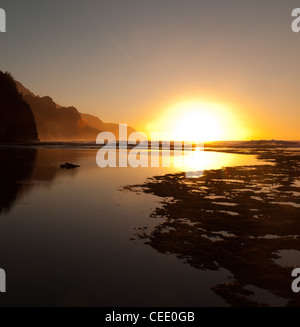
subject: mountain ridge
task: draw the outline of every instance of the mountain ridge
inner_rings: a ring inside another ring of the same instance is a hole
[[[64,107],[54,102],[54,100],[49,96],[45,96],[41,97],[33,93],[20,82],[16,80],[16,83],[18,90],[25,100],[30,106],[34,115],[36,123],[40,141],[44,142],[75,141],[89,141],[96,140],[98,134],[104,131],[110,132],[114,134],[117,140],[119,139],[119,125],[115,123],[104,123],[99,117],[86,113],[82,113],[76,108],[72,106],[68,107]],[[128,135],[135,131],[132,127],[128,127]]]

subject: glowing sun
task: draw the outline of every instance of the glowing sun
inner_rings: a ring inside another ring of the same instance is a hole
[[[151,130],[155,129],[160,132],[166,132],[172,140],[193,141],[210,141],[233,140],[243,140],[247,138],[247,130],[244,128],[231,109],[225,105],[216,103],[196,101],[191,101],[189,102],[182,102],[175,105],[165,112],[161,119],[157,123],[151,124]]]

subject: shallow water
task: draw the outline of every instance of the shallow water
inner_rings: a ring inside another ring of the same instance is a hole
[[[121,191],[122,186],[142,183],[149,177],[184,170],[184,167],[158,168],[99,168],[96,163],[97,150],[80,148],[0,148],[1,181],[0,220],[0,267],[6,270],[7,278],[7,293],[0,296],[0,305],[37,306],[56,305],[130,306],[227,306],[226,302],[211,290],[212,285],[226,282],[231,274],[223,268],[218,271],[202,271],[184,264],[173,255],[164,255],[138,241],[131,241],[139,226],[146,226],[145,234],[150,231],[159,223],[159,218],[150,218],[153,209],[160,206],[158,197],[148,194]],[[205,152],[200,169],[216,169],[226,166],[252,165],[263,162],[257,160],[256,156],[210,152]],[[58,166],[65,162],[70,162],[82,166],[74,170],[62,170]]]

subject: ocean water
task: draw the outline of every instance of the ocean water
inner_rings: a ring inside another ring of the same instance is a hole
[[[2,147],[0,153],[1,188],[0,209],[0,267],[6,270],[7,278],[7,293],[0,294],[0,305],[17,306],[66,306],[70,305],[89,306],[227,306],[228,304],[211,290],[212,285],[227,282],[230,278],[230,272],[222,268],[218,271],[203,271],[184,264],[173,255],[162,254],[145,245],[143,240],[131,240],[139,227],[146,226],[146,233],[152,230],[164,218],[150,218],[153,209],[161,205],[159,197],[143,193],[126,192],[122,188],[127,185],[141,184],[149,177],[173,172],[184,171],[185,167],[155,168],[98,168],[96,161],[97,150],[89,147],[46,147]],[[216,169],[226,166],[250,165],[264,163],[251,155],[246,155],[210,152],[203,152],[198,169]],[[73,170],[64,170],[59,167],[64,162],[71,162],[81,167]]]

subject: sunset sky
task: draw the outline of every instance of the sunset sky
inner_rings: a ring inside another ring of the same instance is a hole
[[[300,6],[298,0],[146,0],[59,0],[45,1],[29,0],[23,1],[3,0],[0,5],[7,13],[7,33],[0,33],[0,70],[9,71],[29,89],[40,96],[49,95],[58,103],[65,106],[75,106],[79,111],[94,114],[104,120],[129,124],[139,130],[147,132],[173,128],[183,121],[186,125],[193,124],[193,128],[197,128],[197,120],[203,118],[204,124],[210,127],[215,123],[223,130],[223,134],[213,133],[211,138],[226,139],[282,139],[299,140],[300,104],[300,33],[293,33],[291,29],[291,11]]]

